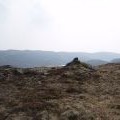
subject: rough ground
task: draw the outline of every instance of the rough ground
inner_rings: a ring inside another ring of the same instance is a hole
[[[64,66],[65,67],[51,68],[34,68],[30,69],[14,68],[10,66],[6,66],[0,67],[0,120],[120,120],[120,64],[108,64],[100,66],[96,69],[91,68],[91,67],[84,63],[82,63],[76,59]]]

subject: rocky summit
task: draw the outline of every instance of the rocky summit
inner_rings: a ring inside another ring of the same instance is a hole
[[[0,69],[0,120],[120,120],[120,64],[108,64],[102,65],[95,69],[88,65],[84,63],[79,61],[77,57],[65,66],[59,67],[22,68],[16,68],[9,66],[1,66]]]

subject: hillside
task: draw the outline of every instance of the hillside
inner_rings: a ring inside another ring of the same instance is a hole
[[[16,67],[23,67],[25,68],[47,66],[55,66],[64,65],[72,59],[77,56],[81,61],[88,62],[89,64],[89,62],[93,65],[95,63],[97,63],[97,65],[100,65],[104,62],[102,61],[108,62],[114,59],[119,58],[120,58],[120,54],[114,53],[102,52],[104,53],[93,53],[75,52],[59,52],[45,51],[41,51],[23,50],[24,51],[16,50],[8,50],[4,51],[0,51],[0,66],[5,65],[10,65]],[[92,61],[90,60],[98,60],[94,62],[94,61],[90,62]]]
[[[116,59],[114,59],[110,62],[115,63],[120,63],[120,58]]]
[[[97,59],[93,59],[93,60],[86,61],[86,63],[92,65],[93,66],[97,66],[109,63],[106,61],[101,60]]]
[[[45,67],[37,68],[14,68],[10,66],[1,66],[0,69],[0,120],[120,120],[120,64],[108,64],[99,66],[99,68],[95,69],[84,63],[75,58],[73,61],[69,62],[66,66],[62,67],[55,67],[49,68]]]

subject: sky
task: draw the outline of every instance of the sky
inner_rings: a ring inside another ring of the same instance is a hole
[[[97,52],[101,51],[114,52],[120,53],[120,0],[0,0],[0,50],[14,49],[19,50],[37,50],[56,51],[83,52]]]

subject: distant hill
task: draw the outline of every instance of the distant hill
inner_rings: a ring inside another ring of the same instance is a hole
[[[27,50],[22,50],[24,51],[18,50],[8,50],[4,51],[0,51],[0,66],[5,65],[9,65],[17,67],[31,67],[48,66],[54,66],[63,65],[70,61],[72,59],[76,57],[77,57],[82,61],[87,62],[93,64],[91,65],[95,64],[95,65],[103,63],[108,62],[114,59],[120,58],[120,54],[104,52],[94,53],[75,52],[59,52],[45,51],[35,50],[37,51]],[[93,61],[94,60],[96,61]]]
[[[116,53],[108,52],[99,52],[95,53],[92,53],[87,56],[90,57],[93,59],[97,59],[105,61],[110,61],[117,58],[120,58],[120,54]]]
[[[93,59],[94,60],[90,60],[85,63],[87,63],[93,66],[104,65],[102,64],[107,64],[108,62],[103,60]]]
[[[118,59],[114,59],[110,62],[115,63],[120,63],[120,58],[116,58]]]
[[[8,51],[0,51],[0,65],[10,65],[18,67],[30,67],[43,66],[56,65],[60,65],[64,63],[64,62],[60,56],[56,53],[55,52],[39,51],[23,51],[12,50]]]

